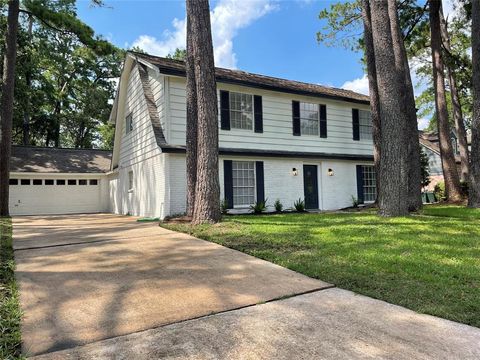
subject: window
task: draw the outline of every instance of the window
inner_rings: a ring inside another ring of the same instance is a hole
[[[98,185],[98,180],[96,179],[91,179],[89,182],[90,185]]]
[[[18,185],[18,179],[16,179],[10,178],[9,181],[9,185]]]
[[[30,179],[21,179],[21,185],[30,185]]]
[[[371,115],[370,111],[360,110],[359,113],[359,128],[360,140],[372,140],[372,122]]]
[[[319,136],[319,108],[318,104],[314,104],[301,102],[300,105],[300,119],[301,135],[314,135]]]
[[[66,181],[65,183],[65,180],[56,180],[56,185],[65,185]]]
[[[42,183],[43,183],[41,179],[33,179],[33,185],[42,185]]]
[[[126,132],[127,134],[131,132],[133,129],[133,117],[131,112],[130,114],[126,116]]]
[[[54,180],[52,179],[46,179],[45,181],[45,185],[54,185]]]
[[[363,167],[362,165],[363,171],[363,183],[364,201],[367,202],[374,202],[376,199],[376,176],[374,166],[370,166],[364,165]]]
[[[87,185],[87,180],[83,179],[82,179],[78,181],[78,185]]]
[[[255,203],[255,163],[250,161],[233,161],[232,164],[233,195],[233,202],[234,206],[248,206]]]
[[[77,184],[76,180],[72,179],[69,179],[68,181],[68,185],[76,185]]]
[[[249,94],[230,92],[230,124],[231,128],[249,130],[253,130],[253,96]]]
[[[128,189],[129,191],[133,191],[133,171],[129,171],[128,174]]]

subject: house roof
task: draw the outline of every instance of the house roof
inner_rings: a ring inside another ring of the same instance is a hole
[[[438,135],[434,133],[430,133],[423,131],[419,131],[419,140],[420,144],[428,148],[436,153],[436,154],[440,156],[440,151]],[[460,163],[460,156],[456,154],[455,159],[457,163]]]
[[[77,149],[55,148],[24,146],[12,146],[12,155],[10,163],[10,172],[17,172],[54,173],[100,173],[109,172],[112,153],[111,151],[95,149]]]
[[[365,95],[348,90],[284,79],[256,74],[238,70],[234,70],[215,67],[216,79],[218,82],[242,85],[268,90],[284,92],[302,95],[313,96],[369,105],[369,97]],[[161,73],[179,76],[185,76],[185,61],[170,59],[134,52],[130,52],[133,56],[144,60],[158,67]]]

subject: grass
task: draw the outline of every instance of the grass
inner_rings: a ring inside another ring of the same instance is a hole
[[[371,212],[345,213],[256,215],[226,217],[222,223],[214,225],[202,225],[194,227],[186,224],[161,224],[166,228],[189,233],[201,238],[227,246],[305,274],[334,284],[341,288],[347,289],[421,312],[480,327],[480,211],[452,206],[436,206],[426,208],[421,214],[409,217],[395,218],[380,218]]]
[[[12,227],[10,218],[0,218],[0,359],[21,359],[21,337],[20,328],[21,312],[19,302],[18,290],[14,275],[15,265],[12,244]]]

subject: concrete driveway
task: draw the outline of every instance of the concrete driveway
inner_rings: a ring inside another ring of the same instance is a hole
[[[108,214],[34,217],[14,217],[14,242],[17,277],[19,281],[21,305],[24,312],[22,327],[23,351],[27,356],[48,353],[203,316],[243,307],[283,297],[331,287],[326,283],[315,280],[289,270],[221,246],[161,228],[156,223],[138,223],[135,218]]]

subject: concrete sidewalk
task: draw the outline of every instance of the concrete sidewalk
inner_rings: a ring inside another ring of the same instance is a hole
[[[344,290],[333,288],[291,298],[197,319],[95,343],[80,347],[35,358],[35,360],[92,359],[100,360],[113,359],[134,359],[138,360],[163,359],[312,359],[387,359],[403,360],[422,359],[449,360],[456,359],[469,360],[480,359],[480,329],[426,315],[422,315],[406,309]]]
[[[198,317],[251,305],[282,297],[324,288],[330,285],[222,246],[161,228],[155,223],[138,223],[131,217],[97,214],[92,215],[35,217],[18,217],[13,220],[16,272],[19,283],[21,305],[25,315],[22,324],[23,353],[27,355],[42,354],[132,333]]]

